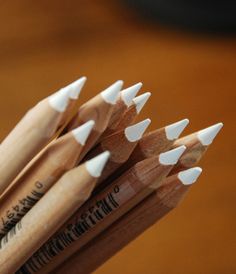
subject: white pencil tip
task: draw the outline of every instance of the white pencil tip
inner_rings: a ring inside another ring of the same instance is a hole
[[[67,90],[69,94],[69,98],[73,100],[77,100],[84,85],[87,79],[86,77],[81,77],[81,78],[68,85],[68,86],[63,89],[66,89]]]
[[[199,131],[197,134],[198,138],[202,144],[202,145],[206,146],[211,144],[216,136],[223,126],[223,123],[218,123],[214,125]]]
[[[166,165],[173,165],[177,163],[179,158],[180,158],[184,151],[185,151],[186,147],[183,145],[176,148],[166,152],[160,154],[159,156],[159,160],[161,164]]]
[[[55,93],[48,98],[49,102],[49,103],[56,111],[60,112],[64,112],[66,109],[68,105],[69,101],[69,94],[63,89]]]
[[[95,123],[93,120],[91,120],[89,121],[77,128],[73,130],[72,129],[72,134],[73,134],[77,142],[81,144],[82,146],[85,145],[86,142],[88,137],[91,132],[93,127],[94,127]]]
[[[133,101],[134,105],[135,103],[137,113],[141,113],[140,112],[144,106],[151,95],[151,93],[149,92],[147,92],[139,96],[134,98]]]
[[[134,125],[130,126],[125,129],[125,135],[129,142],[134,142],[140,140],[143,134],[151,122],[151,120],[150,119],[146,119]]]
[[[132,104],[132,101],[137,94],[141,87],[142,87],[142,83],[140,83],[142,82],[138,83],[132,86],[122,90],[121,93],[121,98],[128,107]]]
[[[202,172],[202,169],[199,167],[196,167],[192,168],[179,172],[178,175],[179,180],[185,185],[190,185],[194,183],[198,178]]]
[[[121,89],[123,84],[123,82],[122,80],[118,80],[113,84],[103,91],[102,90],[101,95],[106,102],[114,105],[116,102]]]
[[[172,124],[165,127],[166,136],[168,140],[174,140],[178,138],[188,124],[189,122],[189,120],[188,119],[184,119],[182,120]]]
[[[90,160],[85,163],[87,171],[88,171],[90,175],[96,178],[100,177],[105,166],[110,156],[110,152],[108,151],[106,151],[102,153],[94,158]]]

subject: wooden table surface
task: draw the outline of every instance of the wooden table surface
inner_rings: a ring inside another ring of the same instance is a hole
[[[118,2],[114,1],[55,1],[0,1],[0,19],[0,81],[1,89],[0,112],[1,121],[0,138],[4,137],[29,107],[45,96],[83,75],[88,76],[88,81],[81,97],[81,102],[91,97],[117,79],[124,79],[126,87],[138,81],[144,82],[143,91],[152,91],[152,98],[139,118],[152,118],[152,129],[157,128],[187,117],[192,121],[185,133],[201,129],[219,121],[224,122],[225,126],[201,162],[204,172],[199,181],[193,188],[181,206],[145,233],[97,271],[96,274],[118,274],[123,273],[134,274],[145,273],[174,274],[178,273],[197,274],[201,273],[224,274],[236,273],[236,217],[236,184],[234,176],[235,166],[235,124],[236,42],[233,38],[211,37],[184,33],[166,29],[158,25],[152,25]]]

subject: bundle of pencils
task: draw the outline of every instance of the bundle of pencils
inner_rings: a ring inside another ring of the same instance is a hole
[[[79,273],[84,274],[93,272],[111,257],[177,206],[203,170],[196,165],[222,127],[222,122],[181,138],[179,137],[189,122],[187,118],[148,133],[144,133],[150,123],[150,118],[137,123],[136,118],[151,95],[149,92],[136,96],[143,84],[139,83],[122,90],[123,81],[116,82],[78,108],[77,99],[87,79],[83,77],[41,101],[29,111],[0,145],[0,274],[23,273]]]

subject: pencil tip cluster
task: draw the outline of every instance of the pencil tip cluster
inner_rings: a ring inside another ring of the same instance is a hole
[[[197,134],[198,138],[202,144],[206,146],[211,144],[216,136],[219,132],[223,126],[223,123],[218,123],[214,125],[199,131]]]
[[[168,140],[174,140],[178,138],[185,128],[189,123],[189,121],[188,119],[184,119],[182,120],[172,124],[165,127],[166,136]]]
[[[123,85],[123,81],[122,80],[118,80],[113,84],[103,91],[102,90],[101,95],[106,102],[113,105],[116,103],[118,97],[120,92]]]
[[[159,160],[161,164],[166,165],[175,165],[183,153],[186,149],[186,146],[183,145],[176,148],[160,154],[159,156]]]
[[[179,180],[185,185],[190,185],[194,183],[198,178],[202,172],[202,169],[199,167],[196,167],[192,168],[179,172],[178,175]]]
[[[140,89],[141,89],[142,85],[142,83],[140,82],[127,88],[122,90],[121,93],[121,98],[126,105],[127,106],[129,107],[132,103],[132,101],[137,94]]]
[[[85,165],[87,170],[91,176],[96,178],[100,177],[105,166],[110,156],[110,152],[109,151],[105,151],[92,159],[86,162]]]

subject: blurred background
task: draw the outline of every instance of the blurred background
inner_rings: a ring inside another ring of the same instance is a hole
[[[151,130],[185,118],[190,118],[190,124],[185,133],[195,131],[220,121],[224,122],[225,126],[201,162],[204,172],[199,181],[192,189],[182,205],[149,230],[95,272],[98,274],[138,274],[145,273],[173,274],[180,273],[197,274],[202,273],[227,274],[236,273],[236,235],[236,198],[235,165],[236,161],[235,132],[236,39],[234,38],[235,26],[235,11],[233,1],[71,1],[40,1],[0,1],[0,81],[1,89],[0,112],[1,121],[0,136],[1,140],[7,134],[28,108],[42,98],[82,76],[87,76],[88,80],[81,96],[82,103],[118,79],[125,80],[125,88],[139,81],[143,81],[143,91],[152,91],[152,98],[141,114],[140,119],[148,117],[152,119]]]

